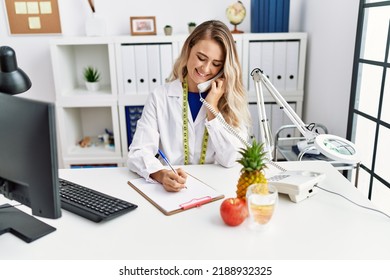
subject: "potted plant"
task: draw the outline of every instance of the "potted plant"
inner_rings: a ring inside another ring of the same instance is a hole
[[[100,86],[100,82],[99,84],[100,78],[100,73],[98,69],[91,66],[87,66],[89,67],[84,68],[83,75],[85,80],[86,86],[89,91],[95,91],[99,90]]]
[[[196,23],[194,22],[189,22],[188,24],[188,28],[190,34],[195,28],[196,26]]]
[[[172,33],[172,26],[170,25],[165,25],[164,30],[165,35],[171,35]]]

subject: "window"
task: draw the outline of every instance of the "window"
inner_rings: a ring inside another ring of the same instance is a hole
[[[390,44],[390,1],[379,1],[361,0],[360,3],[353,74],[352,80],[351,95],[347,136],[354,141],[361,154],[361,165],[358,188],[365,193],[377,206],[390,213],[390,177],[388,168],[390,157],[390,60],[389,52]]]

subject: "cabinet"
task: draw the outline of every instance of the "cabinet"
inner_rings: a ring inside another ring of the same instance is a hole
[[[157,86],[163,84],[170,74],[174,61],[179,53],[187,35],[177,35],[173,36],[133,36],[61,38],[52,40],[50,46],[55,86],[60,165],[66,168],[93,165],[108,165],[121,166],[125,165],[128,148],[135,130],[136,123],[142,112],[143,106],[149,93]],[[300,116],[302,112],[304,74],[306,50],[306,33],[266,33],[264,34],[233,34],[242,66],[244,84],[248,91],[249,104],[254,124],[253,134],[258,137],[258,115],[253,81],[250,73],[255,67],[264,70],[276,87]],[[280,126],[291,123],[268,94],[266,94],[267,112],[274,134]],[[101,73],[101,87],[99,91],[93,92],[88,91],[84,84],[82,72],[86,66],[95,66]],[[81,148],[80,141],[87,139],[91,141],[86,146]],[[111,138],[107,144],[107,134]]]
[[[258,140],[260,139],[259,124],[259,118],[257,108],[257,102],[254,83],[251,75],[251,71],[256,68],[260,68],[266,75],[271,82],[293,109],[301,116],[304,93],[304,77],[307,41],[307,37],[306,33],[270,33],[258,34],[243,34],[243,78],[249,94],[249,106],[253,122],[253,134]],[[274,136],[280,127],[284,125],[293,124],[290,120],[275,102],[265,87],[263,87],[266,106],[266,113],[269,121],[272,134]],[[296,131],[292,129],[287,129],[282,132],[282,137],[296,136]]]
[[[68,38],[56,40],[50,46],[56,95],[57,127],[59,146],[59,165],[65,167],[102,164],[115,165],[122,161],[122,156],[120,138],[120,130],[118,116],[116,70],[114,42],[108,38]],[[99,91],[91,92],[86,89],[82,73],[86,66],[95,66],[101,73],[101,86]],[[108,144],[98,140],[107,130],[115,143]],[[89,146],[82,148],[78,143],[86,137],[89,137]]]

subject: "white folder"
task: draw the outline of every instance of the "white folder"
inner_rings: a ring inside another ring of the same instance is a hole
[[[148,73],[148,81],[149,93],[153,91],[156,86],[161,85],[161,81],[160,56],[160,49],[158,44],[149,44],[151,45],[147,45],[147,57],[148,61],[147,65]]]
[[[299,53],[299,41],[289,41],[291,42],[287,42],[286,59],[286,80],[285,89],[288,91],[292,91],[297,90],[298,86],[297,87],[298,81],[298,75]]]
[[[173,68],[173,53],[172,44],[161,44],[160,47],[160,56],[161,76],[161,83],[164,84],[169,76]]]
[[[273,84],[274,68],[274,42],[262,42],[261,51],[261,59],[259,67]]]
[[[134,52],[134,46],[132,45],[122,45],[121,47],[122,65],[123,75],[122,79],[123,93],[126,94],[136,94],[137,92],[136,81],[136,76],[135,72],[136,70]]]
[[[148,60],[147,45],[134,45],[134,50],[136,70],[137,93],[138,94],[147,94],[149,93],[148,74]]]
[[[284,91],[285,89],[286,73],[286,54],[287,42],[283,41],[281,42],[275,42],[274,45],[274,66],[273,77],[272,81],[271,81],[278,91]]]

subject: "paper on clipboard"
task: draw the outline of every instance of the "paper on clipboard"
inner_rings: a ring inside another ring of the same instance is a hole
[[[195,207],[220,199],[224,198],[224,195],[219,193],[208,185],[194,177],[190,175],[187,177],[186,188],[178,192],[167,192],[160,183],[152,183],[147,181],[143,178],[132,179],[127,183],[132,187],[162,212],[166,215],[170,215]]]

